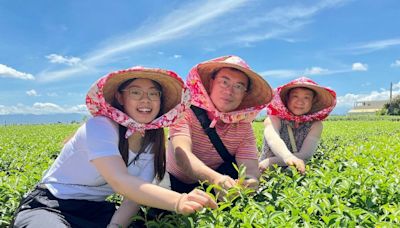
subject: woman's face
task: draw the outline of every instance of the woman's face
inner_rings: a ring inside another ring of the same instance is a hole
[[[304,88],[295,88],[290,91],[290,92],[288,96],[287,105],[288,110],[294,114],[295,115],[300,116],[298,115],[303,115],[307,113],[311,110],[313,103],[314,96],[314,92],[312,90]]]
[[[131,117],[131,118],[140,123],[148,123],[155,119],[160,112],[161,98],[161,92],[153,81],[149,79],[135,79],[120,92],[116,92],[116,97],[118,101],[124,108],[125,113]]]

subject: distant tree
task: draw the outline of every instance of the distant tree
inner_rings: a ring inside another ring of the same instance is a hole
[[[393,98],[391,103],[386,103],[380,112],[381,115],[400,115],[400,95],[397,95],[397,96]]]

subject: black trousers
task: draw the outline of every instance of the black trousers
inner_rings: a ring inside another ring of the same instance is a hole
[[[116,209],[115,204],[113,203],[104,201],[100,202],[84,200],[75,200],[71,199],[65,200],[56,198],[50,193],[48,189],[41,187],[36,187],[35,189],[22,199],[18,208],[14,215],[14,217],[10,227],[17,227],[42,228],[47,227],[51,228],[66,227],[106,227],[110,221]]]
[[[181,181],[170,173],[169,173],[171,188],[171,190],[181,193],[188,193],[197,187],[200,186],[200,183],[198,183],[188,184]]]

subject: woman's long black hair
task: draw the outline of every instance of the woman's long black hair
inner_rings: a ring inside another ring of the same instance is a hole
[[[138,153],[133,162],[137,160],[140,154],[144,152],[148,145],[152,144],[151,150],[154,155],[154,170],[157,180],[161,181],[164,176],[166,168],[165,137],[164,131],[163,127],[158,129],[146,130],[144,138],[140,149]],[[126,165],[128,166],[129,150],[129,143],[125,136],[127,128],[119,124],[119,145],[118,145],[120,153]],[[122,83],[118,88],[117,92],[121,93],[130,83],[136,79],[137,78],[130,79]],[[124,112],[124,107],[119,103],[115,97],[113,98],[112,106]],[[163,109],[164,99],[162,95],[160,105],[160,110],[156,118],[163,114]],[[154,81],[151,82],[156,86],[156,88],[162,92],[162,88],[160,84]]]

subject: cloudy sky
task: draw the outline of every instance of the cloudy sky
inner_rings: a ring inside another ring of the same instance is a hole
[[[239,55],[274,88],[304,74],[318,83],[334,88],[338,96],[338,104],[333,113],[344,114],[356,101],[389,99],[389,83],[393,83],[394,94],[400,94],[400,0],[330,0],[310,1],[250,0],[186,1],[180,0],[130,1],[126,0],[112,1],[52,1],[48,0],[30,1],[0,1],[0,115],[24,113],[42,114],[55,113],[86,113],[84,102],[85,94],[92,83],[101,76],[112,71],[138,65],[170,69],[185,78],[191,67],[202,61],[225,55]]]

